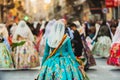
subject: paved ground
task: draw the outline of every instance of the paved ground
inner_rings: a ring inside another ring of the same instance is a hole
[[[89,72],[88,70],[87,73],[90,78],[90,80],[120,80],[120,68],[114,67],[113,67],[106,65],[106,59],[101,59],[97,58],[96,60],[97,62],[97,66],[90,68]],[[8,70],[4,70],[0,71],[0,80],[34,80],[34,79],[37,75],[39,71],[38,69],[35,69],[31,70],[22,70],[24,71],[18,70],[13,71],[11,70],[12,71]]]
[[[100,58],[96,59],[97,63],[98,64],[94,67],[89,69],[91,70],[87,71],[88,77],[89,75],[90,80],[120,80],[120,68],[111,66],[108,66],[106,63],[106,59],[98,59]]]

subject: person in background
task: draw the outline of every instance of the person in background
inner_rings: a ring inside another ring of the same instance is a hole
[[[8,39],[9,38],[8,31],[5,24],[0,24],[0,34],[4,39],[4,41],[3,41],[7,48],[9,52],[11,52],[10,43]]]
[[[112,21],[110,26],[112,34],[114,35],[117,27],[118,25],[118,21],[116,19],[113,23]]]
[[[38,53],[35,48],[35,45],[33,44],[34,40],[34,37],[31,31],[25,22],[25,20],[24,22],[23,20],[19,22],[18,25],[17,29],[16,30],[14,35],[13,36],[13,46],[16,46],[14,47],[13,48],[13,52],[12,56],[14,61],[15,68],[18,69],[27,69],[34,68],[40,66],[39,58]]]
[[[34,27],[33,34],[36,36],[38,36],[40,31],[41,25],[39,22],[35,21],[33,24],[33,29]]]
[[[116,66],[120,67],[120,21],[119,19],[119,23],[117,28],[116,29],[115,36],[114,34],[112,42],[109,56],[107,60],[107,64],[109,65]]]
[[[13,68],[13,66],[14,68],[12,59],[11,54],[11,49],[9,43],[7,39],[8,39],[8,32],[6,26],[5,28],[5,24],[0,24],[0,68],[4,69]]]
[[[91,52],[89,47],[88,46],[85,36],[86,36],[85,33],[85,24],[84,24],[80,27],[79,31],[80,30],[79,34],[81,39],[82,44],[81,45],[83,46],[82,50],[83,48],[82,53],[85,53],[81,55],[83,55],[85,59],[84,62],[85,68],[83,69],[88,70],[89,68],[89,67],[97,65],[96,64],[96,62]],[[77,37],[77,36],[76,35],[76,37]],[[79,44],[80,44],[80,43],[79,42]],[[77,43],[77,45],[78,45],[78,44]],[[81,57],[81,59],[82,59],[82,58]]]
[[[82,56],[82,52],[83,48],[81,37],[77,29],[77,27],[73,22],[70,26],[70,27],[73,31],[74,38],[72,40],[73,47],[75,56],[77,57],[81,57]]]
[[[36,38],[36,48],[37,50],[40,54],[41,56],[43,54],[44,48],[44,43],[45,43],[43,38],[44,38],[45,31],[46,25],[49,23],[47,22],[43,22],[43,24],[42,24],[40,29],[39,32],[38,36]]]
[[[103,58],[107,58],[109,56],[109,52],[110,48],[112,35],[111,34],[109,27],[106,23],[106,21],[103,21],[102,24],[101,24],[99,29],[95,40],[96,42],[92,50],[92,53]],[[106,45],[106,43],[107,43],[107,44]]]
[[[4,69],[2,70],[7,69],[14,68],[12,58],[10,53],[8,49],[7,48],[7,47],[4,43],[4,39],[1,35],[0,37],[0,69]]]

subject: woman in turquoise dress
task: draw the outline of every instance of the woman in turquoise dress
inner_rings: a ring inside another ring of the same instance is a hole
[[[40,73],[38,77],[38,80],[83,80],[83,78],[81,70],[78,69],[82,67],[81,66],[77,61],[75,56],[72,50],[70,38],[69,39],[68,35],[61,45],[57,50],[55,53],[55,54],[48,58],[51,54],[50,52],[52,51],[59,46],[60,42],[61,42],[64,35],[65,29],[65,27],[62,21],[56,21],[51,29],[51,32],[49,36],[46,41],[46,44],[43,58],[42,63],[42,65]]]

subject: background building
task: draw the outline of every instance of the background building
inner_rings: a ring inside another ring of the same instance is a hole
[[[0,0],[0,22],[6,22],[8,20],[12,20],[19,21],[17,20],[22,19],[26,16],[30,17],[28,18],[33,20],[48,19],[46,20],[55,18],[57,19],[63,17],[65,18],[74,19],[78,18],[82,20],[86,20],[88,21],[93,19],[94,20],[98,20],[102,19],[107,20],[116,19],[120,18],[120,0]]]

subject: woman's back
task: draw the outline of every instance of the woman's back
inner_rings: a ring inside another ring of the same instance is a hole
[[[70,43],[70,38],[68,36],[60,47],[56,52],[54,56],[61,56],[61,55],[65,57],[66,56],[70,55],[70,51],[72,50],[69,49],[72,49],[70,45],[72,45],[68,43]],[[50,47],[50,51],[54,50],[55,49]],[[50,52],[49,51],[49,53],[50,53]],[[74,52],[72,52],[72,53],[73,53]]]

